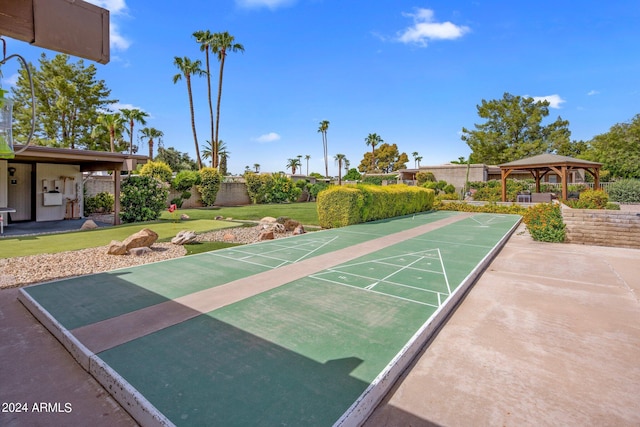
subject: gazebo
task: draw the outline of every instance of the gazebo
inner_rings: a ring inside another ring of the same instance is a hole
[[[567,200],[568,192],[568,186],[569,172],[579,169],[583,169],[594,178],[594,189],[599,189],[599,172],[602,165],[601,163],[552,154],[542,154],[531,157],[522,159],[499,165],[501,172],[502,194],[502,201],[505,202],[507,198],[506,181],[509,175],[515,171],[527,171],[531,173],[535,180],[536,188],[536,192],[540,193],[540,183],[543,177],[550,172],[554,172],[561,178],[562,192],[562,198]]]

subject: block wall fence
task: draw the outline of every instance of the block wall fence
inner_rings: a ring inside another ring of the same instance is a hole
[[[595,210],[585,209],[574,209],[563,207],[562,212],[564,222],[566,226],[566,242],[579,244],[631,248],[640,249],[640,217],[638,212],[628,211]]]

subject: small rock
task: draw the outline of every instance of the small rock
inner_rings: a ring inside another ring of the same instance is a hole
[[[302,225],[298,225],[293,231],[293,235],[300,235],[305,233],[304,227]]]
[[[137,256],[142,256],[152,252],[151,248],[144,246],[146,247],[139,247],[133,248],[129,251],[130,255]]]
[[[108,255],[124,255],[127,253],[127,249],[126,245],[122,242],[116,241],[117,240],[112,240],[108,246],[107,251]]]
[[[171,243],[177,245],[183,245],[187,244],[192,243],[196,240],[196,233],[193,231],[181,230],[173,239],[172,237]]]
[[[219,215],[215,217],[215,220],[223,220],[224,218],[225,217]]]
[[[236,237],[234,234],[230,233],[225,233],[223,237],[223,241],[227,242],[231,242],[235,241]]]
[[[186,214],[181,214],[180,217],[181,220],[186,220],[191,218]]]
[[[80,229],[83,230],[89,230],[98,228],[97,224],[92,220],[90,219],[88,220],[86,220],[82,225]]]
[[[261,241],[267,240],[271,240],[275,239],[274,232],[272,231],[264,231],[258,236],[258,240]]]
[[[270,217],[264,217],[258,222],[261,224],[272,224],[277,222],[276,218]]]
[[[284,233],[286,230],[284,225],[279,223],[275,223],[273,227],[273,231],[279,233]]]
[[[301,225],[301,223],[297,221],[289,219],[285,221],[284,226],[286,231],[292,231],[297,227]]]

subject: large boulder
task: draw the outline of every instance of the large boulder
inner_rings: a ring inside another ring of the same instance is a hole
[[[158,238],[158,234],[148,228],[144,228],[128,237],[122,242],[126,246],[127,250],[134,248],[141,247],[150,247],[156,242]]]
[[[272,240],[275,238],[274,233],[273,231],[264,231],[259,235],[258,240],[261,241],[268,240]]]
[[[276,218],[272,217],[263,217],[259,222],[259,224],[273,224],[277,222]]]
[[[80,229],[83,230],[89,230],[98,228],[97,224],[92,220],[90,219],[86,220],[86,222],[85,220]]]
[[[195,241],[197,236],[195,232],[193,231],[181,230],[173,239],[172,237],[171,243],[177,245],[183,245],[191,243]]]

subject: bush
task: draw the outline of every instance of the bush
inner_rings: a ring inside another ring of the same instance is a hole
[[[594,190],[591,189],[581,192],[577,201],[573,200],[565,201],[564,203],[573,208],[580,209],[606,209],[608,204],[608,195],[602,190]]]
[[[611,201],[621,203],[640,203],[640,180],[630,179],[623,179],[610,184],[608,189],[608,193]]]
[[[155,220],[159,218],[161,212],[166,206],[166,202],[169,192],[168,185],[149,175],[141,175],[139,176],[132,176],[122,182],[121,187],[121,205],[122,211],[120,215],[122,222],[127,223]]]
[[[357,181],[361,180],[362,176],[355,167],[348,170],[348,172],[342,178],[343,180],[350,181]]]
[[[312,198],[317,200],[318,194],[329,187],[329,184],[324,182],[317,182],[309,187],[309,193]]]
[[[94,213],[98,212],[99,213],[104,212],[109,213],[113,211],[114,204],[115,200],[114,196],[108,192],[101,192],[92,197],[86,197],[84,201],[84,212],[85,216]]]
[[[427,172],[421,171],[416,173],[416,179],[417,183],[415,183],[419,186],[423,186],[426,182],[435,182],[436,180],[434,174],[431,172]]]
[[[216,168],[206,167],[199,170],[200,180],[200,185],[197,187],[199,191],[204,205],[207,206],[213,206],[222,181],[222,177]]]
[[[295,184],[292,180],[282,173],[269,174],[265,173],[260,174],[256,174],[252,172],[248,172],[244,175],[249,197],[254,204],[267,203],[275,203],[292,202],[296,201],[302,192],[301,188]]]
[[[369,176],[365,175],[362,179],[362,183],[365,184],[373,185],[377,185],[381,186],[383,181],[394,181],[394,184],[397,179],[397,174],[389,174],[387,175],[379,175]]]
[[[199,171],[183,170],[178,172],[171,182],[171,187],[179,192],[183,192],[191,190],[195,186],[201,184],[201,177]]]
[[[351,185],[332,187],[318,194],[318,202],[317,206],[320,225],[325,228],[329,228],[388,218],[431,210],[434,202],[434,192],[420,187],[411,187],[404,185],[382,186],[360,184],[355,186]]]
[[[473,199],[477,201],[482,201],[497,202],[502,200],[502,185],[500,180],[491,180],[486,182],[470,182],[469,184],[470,188],[477,190],[473,193]],[[507,201],[516,202],[517,194],[528,188],[528,185],[526,181],[507,179]]]
[[[551,203],[541,203],[533,206],[528,209],[524,215],[523,219],[533,239],[537,241],[550,242],[564,242],[565,236],[565,225],[563,221],[560,205]]]
[[[172,178],[173,173],[170,167],[167,163],[160,161],[150,161],[145,163],[140,170],[140,175],[147,176],[151,176],[163,182],[170,182]]]

